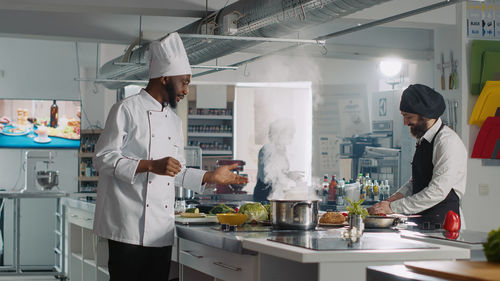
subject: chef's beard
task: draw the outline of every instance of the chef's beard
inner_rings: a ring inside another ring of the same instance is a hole
[[[173,83],[169,81],[165,86],[165,91],[167,92],[168,96],[168,104],[169,104],[171,108],[175,109],[177,105],[177,101],[176,100],[177,96],[175,92],[174,84]]]
[[[415,125],[410,127],[410,131],[413,136],[418,139],[422,137],[425,133],[427,130],[427,125],[426,121],[423,117],[419,116],[419,117],[416,124]]]

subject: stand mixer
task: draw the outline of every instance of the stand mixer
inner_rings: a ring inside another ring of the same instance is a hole
[[[21,191],[22,192],[34,192],[47,191],[51,190],[56,187],[54,190],[58,191],[57,187],[58,183],[58,171],[53,171],[49,170],[49,165],[53,163],[56,155],[56,151],[29,150],[25,152],[25,157],[24,161],[25,167],[25,185]],[[39,167],[45,165],[45,169]]]

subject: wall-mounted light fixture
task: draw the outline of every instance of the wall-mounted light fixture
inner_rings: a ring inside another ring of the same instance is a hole
[[[403,64],[402,60],[398,58],[387,58],[382,60],[379,64],[379,69],[381,73],[385,76],[387,80],[385,82],[390,85],[391,85],[394,91],[395,85],[401,84],[403,79],[401,74],[402,70]]]
[[[389,58],[381,61],[379,65],[379,70],[380,68],[381,73],[387,77],[393,77],[397,75],[401,72],[402,66],[402,62],[400,59],[396,58]]]

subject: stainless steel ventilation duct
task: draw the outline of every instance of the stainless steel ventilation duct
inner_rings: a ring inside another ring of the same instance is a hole
[[[261,37],[281,37],[298,31],[302,29],[330,21],[389,0],[241,0],[213,13],[205,18],[177,30],[180,34],[203,34],[226,35],[238,36]],[[195,65],[251,47],[260,43],[255,41],[223,40],[211,40],[192,38],[183,38],[183,42],[187,52],[191,65]],[[99,79],[140,80],[148,78],[147,52],[148,45],[144,45],[131,53],[129,57],[120,56],[102,66],[99,71]],[[110,89],[120,88],[128,84],[123,82],[105,82],[105,86]],[[230,29],[227,25],[227,18],[237,22],[236,28]]]

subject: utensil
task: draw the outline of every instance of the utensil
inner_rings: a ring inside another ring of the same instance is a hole
[[[51,190],[53,187],[58,185],[58,171],[37,171],[37,181],[39,185],[43,187],[44,190]]]
[[[441,88],[442,90],[446,90],[445,81],[445,68],[444,53],[441,53]]]
[[[316,227],[318,223],[319,200],[270,200],[271,204],[271,219],[273,228],[277,229],[298,230],[310,230]]]
[[[365,229],[366,228],[389,228],[396,225],[398,223],[399,219],[395,217],[389,216],[366,216],[364,220]]]

